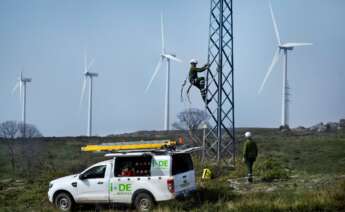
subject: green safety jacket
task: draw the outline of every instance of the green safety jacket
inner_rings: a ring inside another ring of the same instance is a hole
[[[244,159],[247,161],[252,160],[250,161],[255,161],[256,158],[258,153],[258,149],[256,143],[251,139],[247,139],[244,145],[243,154],[244,155]]]
[[[198,72],[202,72],[206,70],[207,69],[207,65],[204,66],[199,68],[197,67],[191,67],[189,73],[189,80],[193,80],[193,79],[197,78],[197,74]]]

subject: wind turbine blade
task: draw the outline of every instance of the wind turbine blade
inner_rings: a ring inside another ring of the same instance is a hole
[[[274,28],[276,37],[279,45],[281,45],[280,35],[279,32],[278,28],[274,14],[271,2],[270,0],[269,4],[271,15]]]
[[[85,49],[84,50],[84,73],[88,72],[87,71],[87,64],[88,66],[87,61],[87,53]]]
[[[83,101],[85,93],[87,81],[87,79],[85,75],[83,82],[81,94],[80,101],[80,108],[81,106],[81,105]]]
[[[89,71],[89,68],[90,70],[93,65],[95,61],[93,58],[91,61],[87,66],[86,70]]]
[[[162,56],[164,56],[165,57],[175,61],[178,62],[182,63],[182,60],[172,55],[166,54]]]
[[[159,71],[162,64],[162,60],[164,59],[160,58],[160,60],[159,60],[154,72],[145,90],[145,92],[147,92],[151,85],[158,72]]]
[[[281,46],[286,47],[295,47],[310,46],[314,44],[310,43],[297,43],[289,42],[291,43],[286,43]]]
[[[20,82],[21,81],[17,82],[12,90],[12,94],[16,92],[16,91],[19,87],[20,86]]]
[[[263,81],[258,92],[260,94],[262,91],[264,86],[272,71],[276,63],[278,62],[279,58],[279,49],[278,47],[275,53],[271,64],[268,70],[268,72],[267,72]]]
[[[166,53],[165,52],[165,43],[164,28],[164,17],[162,12],[161,14],[161,35],[162,49],[162,54]]]
[[[20,96],[19,94],[20,100],[21,102],[22,100],[22,91],[23,87],[22,89],[23,85],[23,78],[24,80],[23,75],[23,71],[20,72],[19,88]]]
[[[22,78],[21,79],[19,83],[20,97],[20,101],[22,101],[22,91],[23,87],[22,89],[23,85]],[[22,75],[20,76],[22,77]]]

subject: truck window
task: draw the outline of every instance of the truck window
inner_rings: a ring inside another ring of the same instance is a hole
[[[172,156],[172,175],[176,175],[182,173],[192,170],[193,170],[193,163],[190,154],[175,154],[173,155]]]
[[[128,177],[145,176],[149,176],[151,175],[150,171],[151,163],[151,156],[134,156],[132,157],[117,157],[115,161],[115,165],[114,174],[115,177]]]
[[[100,166],[96,166],[90,169],[84,173],[83,174],[84,179],[89,179],[104,178],[105,173],[106,169],[106,165],[102,165]]]
[[[170,175],[170,171],[171,163],[170,156],[166,155],[157,155],[153,157],[151,163],[151,176],[168,176]]]

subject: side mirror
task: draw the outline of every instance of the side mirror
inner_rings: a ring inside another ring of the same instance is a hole
[[[83,180],[87,178],[82,174],[80,174],[79,177],[80,180]]]

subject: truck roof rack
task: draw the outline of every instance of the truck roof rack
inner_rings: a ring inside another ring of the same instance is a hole
[[[179,142],[177,142],[173,140],[162,140],[140,141],[131,141],[125,142],[109,143],[105,143],[97,145],[87,145],[81,148],[82,151],[89,152],[115,152],[119,153],[138,152],[150,152],[163,153],[167,151],[172,151],[176,149],[176,147],[177,143],[183,143],[182,139],[179,139]]]
[[[155,149],[149,150],[151,149],[143,150],[124,151],[119,151],[112,153],[108,153],[104,155],[107,157],[117,157],[119,156],[124,157],[128,156],[128,157],[132,156],[151,155],[171,154],[172,155],[177,154],[190,153],[201,150],[203,148],[199,147],[193,147],[189,148],[181,150],[153,150]]]

